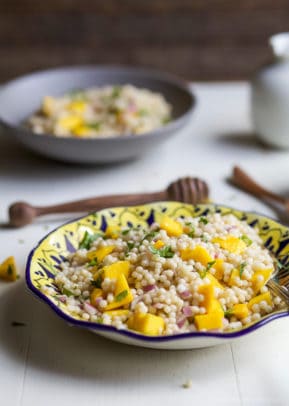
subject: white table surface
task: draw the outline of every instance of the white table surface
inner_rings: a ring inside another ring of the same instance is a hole
[[[39,302],[25,289],[24,268],[29,251],[45,233],[65,220],[48,218],[26,228],[15,230],[0,228],[0,259],[13,254],[16,258],[22,278],[15,283],[9,284],[0,281],[0,404],[4,406],[92,405],[101,406],[157,405],[219,405],[289,405],[289,320],[285,318],[275,322],[253,334],[232,343],[212,348],[186,351],[161,351],[137,348],[114,343],[82,330],[69,327],[44,304]],[[228,185],[225,180],[230,174],[233,164],[240,164],[267,186],[285,194],[289,189],[288,168],[289,153],[268,150],[257,142],[252,134],[249,117],[249,89],[246,83],[193,84],[198,100],[198,105],[189,127],[151,154],[137,161],[109,167],[79,167],[55,163],[35,156],[23,150],[13,140],[2,134],[0,140],[0,222],[5,222],[8,204],[16,200],[26,200],[40,205],[103,194],[152,191],[164,188],[172,180],[185,175],[200,176],[208,181],[214,201],[246,210],[252,210],[275,216],[273,212],[261,203]],[[192,380],[192,387],[186,390],[181,385],[188,380]],[[24,322],[26,326],[12,327],[12,321]]]

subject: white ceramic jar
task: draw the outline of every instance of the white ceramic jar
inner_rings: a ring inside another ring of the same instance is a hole
[[[282,148],[289,148],[289,32],[274,35],[270,38],[269,43],[272,48],[274,56],[274,62],[260,69],[251,81],[251,108],[253,129],[260,140],[271,146]]]

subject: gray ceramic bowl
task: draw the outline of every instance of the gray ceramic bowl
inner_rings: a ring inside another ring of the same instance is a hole
[[[195,99],[185,82],[167,74],[151,70],[135,68],[104,66],[80,66],[76,67],[66,67],[33,73],[11,81],[0,88],[0,121],[5,130],[15,137],[25,146],[33,151],[53,159],[69,162],[86,164],[115,162],[132,159],[150,150],[178,132],[188,122],[194,107]],[[127,136],[95,139],[83,138],[59,138],[49,134],[40,136],[22,127],[21,123],[32,113],[38,109],[44,96],[48,95],[57,96],[76,88],[84,88],[109,84],[124,84],[129,83],[139,87],[144,87],[154,91],[162,93],[173,107],[173,119],[170,123],[159,129],[149,133],[136,136]]]

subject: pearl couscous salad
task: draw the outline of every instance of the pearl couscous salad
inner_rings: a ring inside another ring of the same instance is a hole
[[[169,335],[195,331],[221,331],[226,332],[244,327],[258,320],[263,316],[284,306],[280,298],[272,296],[266,285],[275,267],[275,262],[270,253],[263,245],[257,231],[231,214],[223,216],[218,213],[194,218],[174,219],[164,216],[160,222],[152,224],[149,228],[108,228],[104,234],[93,234],[86,231],[77,251],[69,256],[68,260],[62,263],[62,270],[57,273],[55,282],[60,290],[59,299],[65,303],[69,312],[83,320],[111,325],[119,329],[128,329],[145,335]]]
[[[149,132],[165,125],[171,118],[171,106],[161,94],[145,89],[141,89],[128,84],[120,86],[107,86],[99,88],[91,88],[83,90],[77,90],[66,94],[60,97],[54,97],[48,96],[44,97],[40,109],[27,120],[26,125],[37,134],[51,134],[60,137],[89,137],[94,138],[127,135],[135,135]]]

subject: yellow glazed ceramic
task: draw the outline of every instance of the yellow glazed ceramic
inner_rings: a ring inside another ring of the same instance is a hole
[[[49,305],[57,314],[73,325],[89,329],[96,333],[117,341],[145,347],[171,349],[184,349],[210,346],[226,342],[230,339],[234,339],[249,333],[277,318],[289,315],[288,311],[279,311],[270,314],[250,326],[237,331],[227,333],[205,332],[193,332],[171,336],[151,337],[141,335],[132,331],[118,330],[114,327],[81,320],[76,316],[71,316],[66,307],[56,296],[45,294],[42,290],[44,286],[52,287],[57,294],[58,290],[54,283],[54,276],[60,269],[60,263],[65,260],[68,254],[77,250],[86,230],[90,230],[95,233],[100,230],[104,232],[108,227],[115,226],[135,227],[140,226],[145,227],[155,221],[159,220],[164,215],[174,217],[205,216],[210,213],[233,214],[241,220],[246,221],[251,227],[257,227],[266,247],[271,251],[284,266],[275,279],[282,285],[289,285],[289,229],[282,225],[268,218],[252,213],[242,212],[231,208],[210,204],[193,206],[175,202],[160,202],[141,206],[106,209],[93,213],[64,225],[53,231],[43,238],[30,254],[27,262],[26,273],[26,281],[30,290]]]

